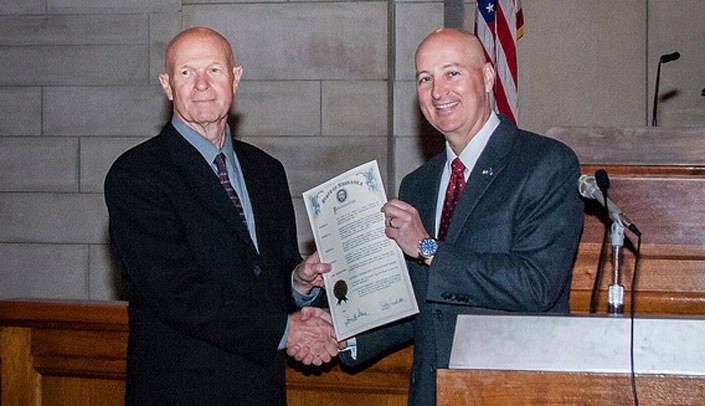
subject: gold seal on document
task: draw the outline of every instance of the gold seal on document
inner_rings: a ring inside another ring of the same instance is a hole
[[[338,280],[334,285],[333,290],[334,296],[338,299],[338,303],[336,304],[340,305],[343,301],[347,302],[348,300],[346,296],[348,291],[348,287],[346,282],[343,280]]]

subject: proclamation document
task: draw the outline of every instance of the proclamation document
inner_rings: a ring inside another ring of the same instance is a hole
[[[372,161],[344,173],[323,184],[303,193],[309,219],[321,261],[332,264],[332,271],[324,275],[327,296],[337,339],[342,340],[378,326],[418,313],[418,308],[403,253],[396,243],[385,235],[385,222],[381,207],[387,201],[376,160]]]

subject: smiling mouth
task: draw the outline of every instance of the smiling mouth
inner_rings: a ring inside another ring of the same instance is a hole
[[[454,101],[456,102],[453,102],[437,105],[434,107],[438,110],[444,110],[453,107],[459,103],[460,102]]]

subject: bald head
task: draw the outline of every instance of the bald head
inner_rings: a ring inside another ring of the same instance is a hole
[[[165,59],[165,69],[167,73],[172,71],[174,62],[181,50],[185,48],[187,49],[199,42],[208,42],[222,51],[230,63],[229,69],[235,66],[232,48],[228,40],[218,32],[206,27],[195,27],[183,31],[173,38],[169,43],[167,47]]]
[[[442,47],[454,46],[461,50],[469,62],[474,66],[480,67],[484,66],[487,61],[482,45],[477,36],[467,31],[450,28],[442,28],[434,31],[423,40],[416,50],[415,59],[418,66],[418,60],[419,54],[425,52],[430,49],[435,49]]]

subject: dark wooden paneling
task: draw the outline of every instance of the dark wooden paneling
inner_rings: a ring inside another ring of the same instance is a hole
[[[128,326],[126,302],[104,303],[18,300],[14,301],[0,301],[0,365],[2,369],[0,397],[2,405],[25,405],[40,404],[49,406],[80,405],[117,405],[123,403]],[[330,404],[354,406],[362,404],[398,406],[406,404],[412,348],[408,347],[392,354],[361,372],[351,374],[342,370],[337,362],[322,368],[306,368],[294,362],[287,370],[287,393],[289,405],[304,406]]]
[[[610,176],[609,197],[638,227],[642,233],[641,254],[637,271],[635,303],[637,313],[668,314],[705,314],[705,198],[705,168],[673,166],[585,165],[581,168],[583,173],[592,174],[598,169],[605,169]],[[600,205],[594,201],[587,201],[584,228],[577,259],[573,271],[573,281],[571,295],[571,307],[574,312],[589,312],[590,295],[598,265],[599,253],[605,227]],[[625,229],[625,244],[619,282],[625,287],[625,310],[629,309],[631,298],[632,278],[634,273],[638,241],[635,235]],[[607,286],[613,282],[612,250],[611,240],[608,236],[608,247],[598,299],[599,312],[607,312]]]
[[[634,404],[631,386],[631,376],[622,374],[552,373],[536,372],[474,370],[438,370],[438,405],[450,406],[465,405],[557,405],[627,405]],[[705,376],[672,376],[642,375],[636,377],[637,392],[640,404],[649,405],[702,405],[705,398]]]

